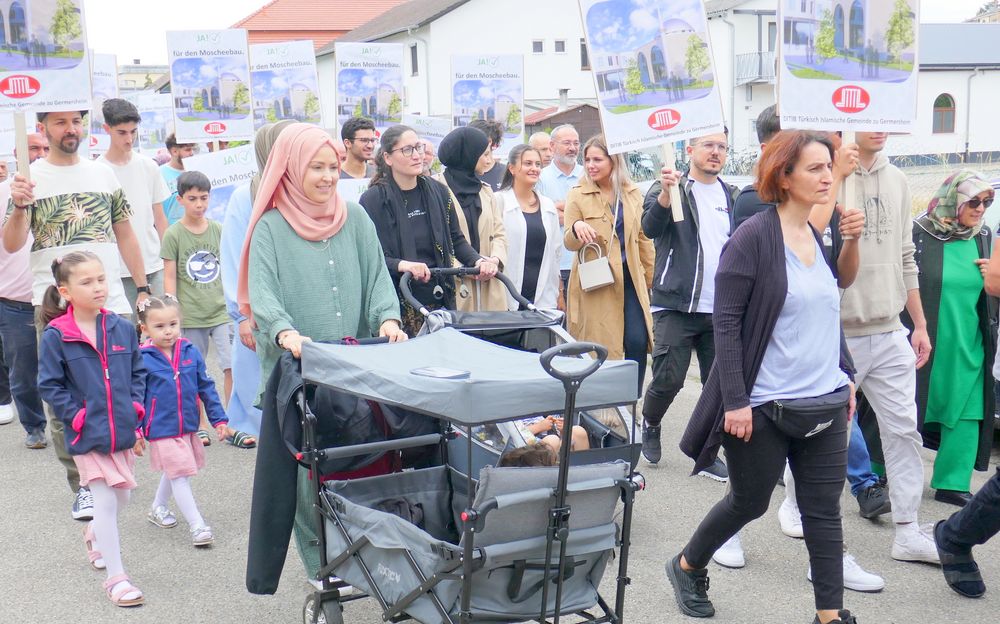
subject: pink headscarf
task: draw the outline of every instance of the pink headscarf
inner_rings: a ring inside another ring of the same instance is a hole
[[[321,241],[336,235],[344,225],[347,216],[346,203],[336,192],[327,203],[316,203],[308,198],[303,189],[302,182],[312,159],[322,147],[327,146],[333,148],[339,159],[341,154],[335,142],[327,132],[313,125],[297,123],[285,128],[278,137],[272,149],[262,174],[242,251],[238,279],[237,301],[241,313],[252,321],[248,284],[249,250],[254,228],[265,212],[273,208],[277,209],[297,234],[307,241]]]

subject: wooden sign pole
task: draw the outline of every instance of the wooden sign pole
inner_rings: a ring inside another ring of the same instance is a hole
[[[16,157],[18,173],[30,181],[28,136],[27,129],[26,116],[24,110],[19,110],[13,113],[15,136]]]
[[[845,179],[843,187],[844,197],[844,211],[853,208],[862,208],[856,205],[857,201],[856,189],[857,179],[853,172]],[[844,131],[842,134],[842,140],[844,145],[848,145],[856,143],[856,133],[853,131]],[[847,238],[854,238],[852,237],[844,237]]]
[[[684,220],[680,190],[678,185],[674,185],[670,187],[670,200],[672,217],[674,222],[679,222]],[[673,143],[661,145],[661,154],[665,165],[667,165],[673,170],[676,165],[676,151]]]

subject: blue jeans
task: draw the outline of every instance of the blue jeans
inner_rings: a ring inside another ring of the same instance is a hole
[[[16,407],[22,426],[28,431],[45,427],[46,422],[41,399],[37,387],[38,363],[37,342],[32,305],[0,299],[0,336],[3,346],[3,362],[9,372],[10,394]]]
[[[847,479],[850,484],[852,495],[856,496],[862,491],[878,483],[878,476],[871,470],[871,460],[866,443],[859,425],[857,415],[852,419],[847,462]]]

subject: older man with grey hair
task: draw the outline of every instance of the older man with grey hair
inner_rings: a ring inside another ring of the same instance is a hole
[[[532,134],[529,138],[528,144],[534,149],[539,152],[541,159],[543,168],[548,167],[552,160],[552,155],[551,138],[549,134],[543,131]]]
[[[571,124],[557,126],[551,133],[550,145],[552,152],[551,164],[543,168],[536,186],[536,191],[552,200],[558,212],[560,224],[562,226],[566,198],[569,190],[575,186],[584,174],[584,167],[577,162],[581,146],[578,132]],[[572,264],[573,254],[563,249],[561,256],[560,269],[562,285],[565,292]]]

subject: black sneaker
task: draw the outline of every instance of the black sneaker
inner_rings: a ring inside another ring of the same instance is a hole
[[[860,516],[867,519],[872,519],[884,514],[891,512],[891,502],[887,490],[881,484],[877,483],[858,493],[857,498]]]
[[[849,610],[840,610],[838,613],[838,618],[829,622],[829,624],[859,624],[857,618],[851,614]],[[814,619],[813,624],[821,624],[817,615]]]
[[[642,432],[642,454],[647,461],[652,464],[657,464],[660,460],[662,455],[661,442],[661,426],[644,426]]]
[[[715,616],[715,609],[707,595],[710,584],[708,574],[705,569],[688,572],[683,570],[680,565],[680,555],[678,554],[665,566],[667,576],[674,590],[675,598],[680,609],[686,616],[704,618]]]
[[[27,433],[25,440],[25,446],[30,449],[44,449],[47,445],[47,441],[43,429],[39,428],[36,428]]]
[[[728,482],[729,477],[727,468],[724,462],[717,457],[712,464],[698,473],[698,475],[712,479],[723,483]]]

